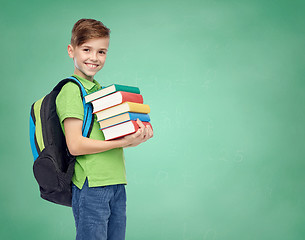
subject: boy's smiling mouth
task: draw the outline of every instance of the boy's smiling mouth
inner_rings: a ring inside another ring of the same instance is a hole
[[[85,62],[86,66],[87,66],[92,69],[94,69],[98,67],[99,65],[98,64],[86,63]]]

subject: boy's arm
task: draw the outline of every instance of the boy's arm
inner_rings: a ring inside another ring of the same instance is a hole
[[[79,119],[75,118],[66,118],[64,121],[65,136],[66,138],[67,146],[71,154],[76,156],[81,155],[92,154],[107,151],[116,148],[132,146],[136,146],[152,137],[152,132],[151,128],[144,127],[143,123],[138,120],[139,130],[135,133],[116,140],[106,141],[97,140],[88,138],[82,136],[82,127],[83,121]]]

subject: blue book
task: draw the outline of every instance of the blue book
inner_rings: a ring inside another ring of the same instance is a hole
[[[138,119],[143,122],[149,122],[150,120],[150,118],[148,114],[142,113],[128,112],[127,112],[120,114],[100,121],[99,120],[100,128],[101,129],[108,128],[108,127],[116,125],[127,121],[134,120],[134,121]]]

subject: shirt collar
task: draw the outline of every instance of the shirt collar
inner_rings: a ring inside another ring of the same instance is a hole
[[[89,91],[94,90],[93,88],[97,88],[97,89],[101,88],[101,85],[95,80],[93,80],[93,82],[90,81],[75,74],[74,74],[71,76],[75,77],[81,82],[85,89]]]

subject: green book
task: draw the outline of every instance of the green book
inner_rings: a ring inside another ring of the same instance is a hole
[[[112,85],[105,87],[86,96],[84,98],[86,102],[87,103],[99,98],[103,97],[112,93],[119,91],[135,93],[140,94],[140,91],[138,87],[128,86],[124,85],[112,84]]]

